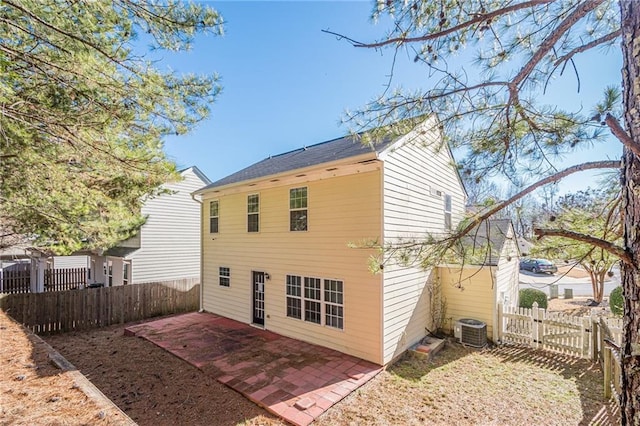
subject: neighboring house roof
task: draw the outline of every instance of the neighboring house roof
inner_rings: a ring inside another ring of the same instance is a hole
[[[373,152],[381,152],[399,138],[388,137],[373,146],[362,144],[357,135],[350,135],[298,149],[281,154],[269,157],[210,184],[198,191],[199,192],[212,188],[259,178],[303,168],[331,162]]]
[[[513,233],[508,237],[510,229],[512,229],[512,223],[510,219],[488,219],[482,222],[465,237],[462,244],[466,250],[473,250],[473,258],[481,258],[481,262],[476,261],[472,263],[481,263],[485,265],[497,265],[507,238],[515,238]]]
[[[528,255],[531,251],[534,246],[534,244],[523,237],[522,238],[518,238],[518,245],[520,252],[524,255]]]

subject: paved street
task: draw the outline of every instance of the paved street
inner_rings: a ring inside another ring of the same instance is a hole
[[[560,298],[563,296],[565,288],[572,288],[574,296],[583,296],[588,297],[592,296],[592,291],[591,282],[589,277],[579,278],[574,278],[564,275],[559,272],[553,275],[543,274],[534,274],[529,271],[520,271],[519,282],[520,280],[520,288],[533,288],[540,289],[549,295],[549,289],[551,285],[558,285]],[[608,279],[605,283],[605,298],[617,286],[620,284],[619,277],[619,271],[616,267],[614,270],[614,276]]]

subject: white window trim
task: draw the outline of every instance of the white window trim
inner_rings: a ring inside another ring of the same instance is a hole
[[[287,274],[288,276],[297,277],[300,279],[300,296],[289,295],[287,291],[287,284],[285,280],[285,298],[291,298],[300,300],[301,314],[300,318],[289,316],[287,310],[287,304],[285,299],[285,317],[289,319],[300,321],[306,323],[329,328],[333,330],[344,331],[345,327],[345,314],[344,316],[345,306],[344,280],[335,278],[322,278],[314,276],[310,276],[291,274]],[[342,304],[331,302],[325,299],[325,281],[336,281],[342,283]],[[326,324],[327,306],[333,306],[342,307],[342,328]],[[305,293],[305,278],[316,279],[320,279],[320,299],[316,299],[306,298]],[[320,323],[309,321],[305,319],[305,302],[307,301],[320,303]]]
[[[210,200],[209,203],[209,232],[210,234],[219,233],[220,223],[220,204],[219,200]],[[215,216],[214,217],[211,213],[211,207],[213,203],[217,203],[217,215]],[[217,228],[214,232],[211,228],[211,219],[213,219],[214,218],[218,219],[217,220]]]
[[[299,187],[294,187],[289,189],[289,195],[288,199],[289,207],[289,232],[307,232],[309,229],[309,190],[308,186],[301,186]],[[304,230],[291,230],[291,212],[295,211],[306,211],[306,226]],[[306,207],[300,208],[291,208],[291,190],[304,189],[306,190]]]
[[[449,194],[444,194],[444,226],[445,230],[450,230],[453,228],[452,219],[452,205],[453,201],[451,195]],[[449,222],[447,225],[447,214],[449,218]],[[447,206],[447,198],[449,201],[449,206]]]
[[[231,276],[230,269],[232,268],[228,267],[220,266],[218,269],[218,281],[219,287],[230,288],[231,286]],[[223,279],[226,279],[227,285],[223,284],[222,283]],[[223,269],[226,269],[227,274],[223,274]]]
[[[248,194],[247,197],[247,232],[250,233],[259,233],[261,228],[260,219],[260,210],[261,208],[260,195],[259,193],[256,193],[252,194]],[[258,201],[258,211],[256,212],[249,212],[249,197],[253,197],[251,196],[256,196]],[[258,219],[258,227],[257,231],[249,231],[249,217],[252,215],[256,215]]]
[[[123,264],[123,285],[127,285],[130,283],[131,277],[131,262],[129,261],[124,261]]]

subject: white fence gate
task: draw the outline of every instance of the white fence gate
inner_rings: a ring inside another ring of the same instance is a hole
[[[595,358],[601,353],[603,345],[601,333],[598,333],[600,317],[594,316],[573,316],[555,312],[548,312],[544,309],[539,308],[535,302],[532,309],[498,306],[498,336],[500,342],[522,344],[538,349],[549,350],[586,358]],[[604,318],[612,337],[616,342],[621,343],[622,320],[615,318]]]

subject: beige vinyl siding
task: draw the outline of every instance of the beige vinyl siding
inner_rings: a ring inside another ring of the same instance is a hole
[[[245,191],[233,191],[229,195],[210,193],[204,195],[205,208],[211,199],[220,200],[219,234],[204,232],[203,251],[203,309],[246,323],[252,323],[252,271],[267,272],[271,278],[265,282],[265,328],[280,334],[339,350],[381,364],[381,276],[372,274],[368,268],[368,259],[375,251],[368,249],[347,247],[349,243],[360,243],[365,240],[379,238],[381,227],[380,171],[362,173],[308,182],[299,182],[256,190],[249,187]],[[286,275],[341,280],[344,286],[344,330],[286,317]],[[289,232],[289,189],[304,186],[308,187],[308,231]],[[260,194],[260,232],[247,232],[247,194]],[[221,287],[218,283],[218,267],[230,267],[230,287]]]
[[[438,267],[438,274],[441,287],[442,295],[446,300],[446,311],[445,316],[448,321],[449,331],[453,332],[453,326],[460,318],[470,318],[482,321],[487,324],[487,337],[492,339],[495,307],[495,283],[493,275],[494,267],[466,267],[462,269],[454,266],[448,267]]]
[[[427,133],[418,138],[411,134],[399,141],[381,155],[384,165],[383,202],[384,242],[393,243],[405,238],[422,239],[429,233],[441,235],[444,231],[444,196],[449,193],[452,197],[452,219],[454,226],[461,218],[464,212],[465,196],[457,172],[453,166],[450,153],[446,147],[438,148],[437,134]],[[418,265],[409,267],[390,261],[384,268],[383,310],[384,362],[389,362],[426,335],[425,328],[430,322],[428,287],[430,272],[425,271]]]
[[[496,272],[497,296],[497,303],[501,302],[510,306],[517,306],[518,302],[519,278],[519,263],[518,248],[514,236],[513,228],[511,226],[503,247]]]
[[[200,277],[200,204],[191,198],[191,193],[206,185],[191,168],[182,173],[183,181],[163,185],[174,193],[164,194],[145,202],[142,209],[142,214],[148,216],[147,222],[143,226],[140,232],[140,248],[128,257],[131,261],[131,283],[138,283]]]

